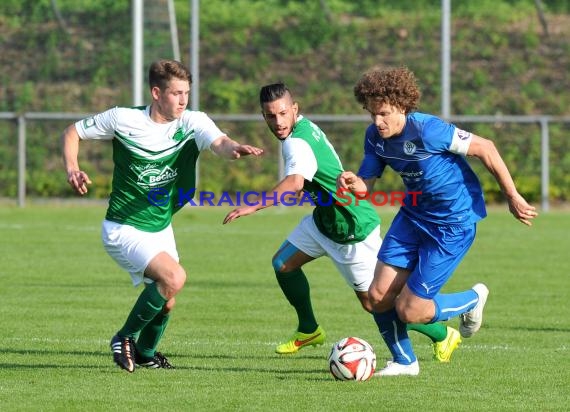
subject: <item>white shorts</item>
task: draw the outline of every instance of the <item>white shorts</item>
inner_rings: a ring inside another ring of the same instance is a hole
[[[382,241],[380,234],[380,226],[376,227],[363,241],[352,244],[340,244],[333,241],[322,234],[315,225],[311,214],[303,218],[299,224],[288,237],[287,241],[306,254],[314,258],[318,258],[322,256],[329,256],[346,281],[348,285],[356,291],[367,291],[373,279],[378,254]]]
[[[143,282],[148,283],[154,282],[149,278],[144,277],[144,272],[151,260],[161,252],[166,252],[178,262],[179,258],[171,224],[159,232],[152,233],[139,230],[131,226],[117,223],[112,221],[104,220],[102,224],[102,239],[105,250],[118,264],[122,268],[129,273],[135,286]]]

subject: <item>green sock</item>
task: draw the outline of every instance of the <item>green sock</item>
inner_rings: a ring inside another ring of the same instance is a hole
[[[444,323],[438,322],[439,323],[427,324],[407,324],[408,331],[413,330],[423,334],[430,338],[434,342],[441,342],[446,338],[447,334],[447,328]]]
[[[148,284],[138,298],[124,325],[117,333],[119,336],[126,337],[136,337],[142,330],[162,309],[167,300],[159,293],[156,283]]]
[[[170,316],[161,312],[160,312],[143,328],[136,343],[136,348],[139,354],[147,358],[151,358],[154,356],[157,347],[163,335],[169,320]]]
[[[318,326],[313,312],[310,295],[310,287],[307,279],[303,271],[299,268],[291,272],[286,273],[276,272],[276,278],[285,296],[289,302],[295,309],[297,313],[299,323],[298,327],[298,331],[304,333],[311,333],[315,331]]]

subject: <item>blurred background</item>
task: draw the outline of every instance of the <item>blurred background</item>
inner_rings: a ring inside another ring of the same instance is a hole
[[[352,88],[362,72],[373,66],[408,66],[417,76],[423,93],[419,110],[443,116],[464,129],[494,140],[505,158],[522,194],[543,208],[565,206],[570,196],[570,0],[480,0],[476,2],[449,0],[449,103],[445,110],[442,77],[442,12],[445,1],[312,0],[304,1],[274,0],[1,0],[0,13],[0,200],[23,206],[25,200],[72,198],[61,161],[59,137],[68,124],[85,116],[115,106],[130,106],[137,103],[134,62],[141,64],[143,103],[149,102],[146,75],[150,62],[159,58],[177,58],[198,69],[192,107],[207,112],[228,135],[240,141],[265,147],[265,157],[241,162],[221,162],[208,152],[201,155],[199,191],[269,190],[279,177],[279,146],[259,114],[258,92],[262,84],[285,80],[299,102],[302,113],[318,123],[335,146],[346,169],[356,169],[361,161],[364,131],[370,119],[353,98]],[[110,190],[112,164],[110,143],[82,142],[80,164],[94,180],[88,198],[106,199]],[[476,162],[471,162],[482,180],[488,202],[503,202],[494,179]],[[399,177],[387,172],[378,190],[401,190]],[[137,54],[137,20],[142,32],[142,54]]]

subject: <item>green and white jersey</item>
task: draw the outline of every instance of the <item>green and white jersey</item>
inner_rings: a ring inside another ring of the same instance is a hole
[[[116,107],[77,122],[75,126],[81,139],[112,139],[114,168],[111,194],[106,215],[107,220],[133,226],[140,230],[154,232],[162,230],[171,223],[172,215],[183,206],[182,201],[191,197],[195,189],[196,164],[200,151],[210,148],[211,143],[224,134],[205,113],[186,110],[180,118],[168,123],[156,123],[149,116],[150,105],[136,108],[126,108]],[[178,198],[182,192],[182,199]]]
[[[322,130],[315,124],[300,115],[291,134],[282,143],[282,150],[285,167],[285,175],[299,174],[305,178],[304,191],[309,194],[315,206],[313,213],[313,218],[319,231],[335,242],[343,244],[354,243],[364,240],[380,223],[380,219],[371,204],[365,200],[358,200],[358,205],[352,193],[343,193],[341,198],[337,193],[336,184],[337,177],[344,169],[338,156]]]

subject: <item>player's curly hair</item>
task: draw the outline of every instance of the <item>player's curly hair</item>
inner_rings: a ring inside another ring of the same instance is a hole
[[[421,95],[414,73],[405,67],[383,69],[376,67],[365,72],[355,85],[354,90],[354,94],[357,101],[364,106],[370,100],[382,103],[387,103],[402,109],[406,114],[417,109]]]

